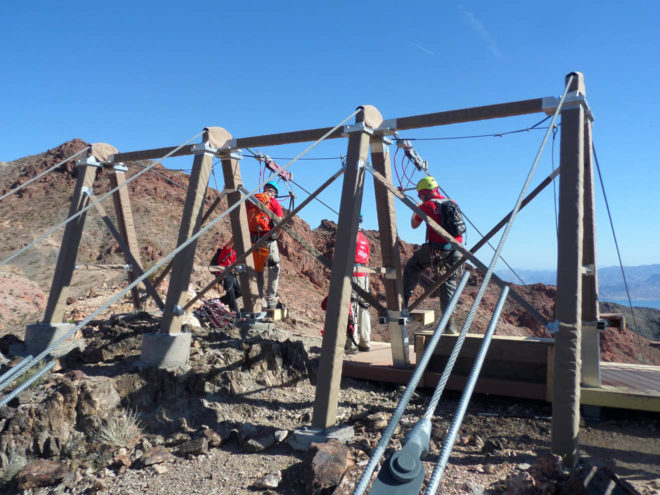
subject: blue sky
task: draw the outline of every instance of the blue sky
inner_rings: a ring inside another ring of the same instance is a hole
[[[241,4],[221,2],[3,2],[0,20],[1,51],[0,160],[7,161],[46,150],[77,136],[89,142],[109,142],[122,151],[179,145],[208,125],[224,126],[235,138],[338,124],[360,104],[376,105],[386,119],[561,94],[565,75],[574,70],[584,72],[589,103],[595,115],[594,139],[625,265],[660,263],[659,170],[657,163],[657,129],[660,29],[657,23],[660,6],[654,2],[607,3],[558,1],[548,5],[532,2],[260,2]],[[443,188],[458,201],[466,214],[484,233],[512,208],[542,140],[543,130],[496,138],[418,141],[413,144]],[[553,268],[557,261],[553,193],[551,187],[519,215],[502,254],[513,267],[532,269]],[[405,138],[434,138],[496,133],[527,128],[545,117],[537,115],[401,132]],[[296,181],[310,191],[339,167],[339,159],[298,162],[291,167]],[[600,188],[597,183],[598,256],[601,267],[618,264]],[[401,238],[410,242],[423,242],[423,229],[409,229],[409,212],[402,205],[397,210]],[[337,157],[347,151],[345,139],[320,144],[309,157]],[[331,211],[315,201],[301,216],[315,228],[322,218],[337,219]],[[258,183],[257,162],[245,154],[241,166],[247,187],[251,189]],[[365,192],[366,228],[376,228],[372,183],[369,178]],[[548,144],[531,187],[549,174],[552,168],[552,142]],[[277,158],[293,157],[307,145],[258,149]],[[321,197],[338,211],[339,185]],[[164,163],[173,168],[191,168],[191,157]],[[480,238],[472,228],[467,237],[468,248]],[[493,252],[483,249],[480,257],[488,264]],[[293,186],[300,199],[305,195]]]

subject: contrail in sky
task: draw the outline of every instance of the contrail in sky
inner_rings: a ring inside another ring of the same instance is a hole
[[[409,40],[408,39],[408,43],[414,47],[415,47],[431,55],[435,55],[435,53],[420,45]]]
[[[486,41],[490,51],[495,57],[499,58],[503,58],[503,54],[499,50],[495,41],[490,35],[483,24],[473,13],[468,11],[461,5],[459,7],[461,11],[466,18],[473,29]]]

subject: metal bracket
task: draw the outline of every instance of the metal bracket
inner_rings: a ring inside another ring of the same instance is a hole
[[[124,266],[124,270],[129,271],[133,271],[134,269],[132,265],[130,264],[125,264]]]
[[[92,196],[93,198],[94,194],[92,188],[88,186],[85,186],[81,188],[81,194],[85,195],[91,198]]]
[[[172,308],[172,313],[176,316],[183,316],[185,312],[182,306],[175,304]]]
[[[360,122],[350,125],[344,126],[342,134],[342,137],[346,137],[353,133],[358,132],[362,132],[367,133],[370,135],[374,135],[374,130],[366,125],[364,122]]]
[[[608,327],[609,323],[609,321],[605,320],[597,320],[596,324],[596,328],[599,330],[604,330]]]
[[[83,166],[81,165],[93,166],[99,168],[103,167],[104,163],[100,161],[95,157],[92,155],[90,155],[82,159],[76,161],[76,166]]]
[[[376,134],[381,135],[394,135],[398,133],[397,126],[397,119],[388,119],[383,121],[379,127],[375,130]]]
[[[118,162],[120,163],[116,163],[113,167],[113,170],[120,172],[126,172],[128,171],[128,167],[122,162]]]
[[[582,106],[588,119],[593,122],[595,118],[590,108],[585,95],[579,94],[575,91],[569,92],[564,100],[562,110],[573,109]],[[548,115],[552,115],[559,104],[560,99],[555,97],[542,97],[542,111]]]
[[[559,320],[556,320],[549,322],[546,326],[548,333],[553,334],[557,333],[559,329]]]
[[[234,266],[234,270],[235,269],[237,273],[243,273],[247,271],[247,265],[245,264],[238,264]]]
[[[379,315],[379,324],[381,325],[385,325],[389,323],[389,315],[385,314],[381,314],[383,315]]]
[[[210,146],[206,143],[199,143],[191,146],[190,149],[191,153],[197,155],[207,153],[214,155],[218,154],[218,148],[214,148]]]
[[[232,148],[228,146],[225,146],[216,150],[215,157],[222,159],[226,159],[230,158],[231,159],[240,160],[243,158],[241,149]]]
[[[594,276],[595,274],[595,265],[593,264],[582,265],[582,274],[585,275],[590,276]]]

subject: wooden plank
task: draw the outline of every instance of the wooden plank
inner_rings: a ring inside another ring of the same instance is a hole
[[[583,387],[581,390],[581,398],[580,403],[584,405],[588,405],[626,409],[656,412],[660,412],[660,397],[656,396],[651,396],[633,395],[613,389]]]
[[[435,314],[434,310],[414,310],[410,312],[410,316],[420,323],[425,326],[434,323],[435,319]]]

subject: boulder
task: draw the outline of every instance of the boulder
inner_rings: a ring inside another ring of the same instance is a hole
[[[16,482],[19,489],[27,490],[28,489],[53,485],[64,478],[68,471],[65,465],[59,462],[45,459],[39,459],[28,464],[16,474]]]
[[[303,461],[302,476],[302,481],[305,485],[306,493],[313,494],[322,494],[331,493],[340,481],[349,464],[349,448],[334,439],[326,443],[312,443]]]

